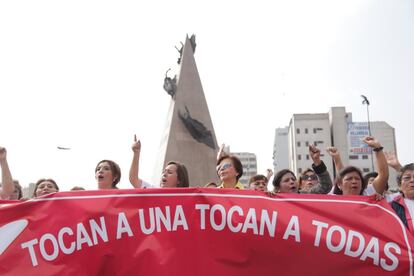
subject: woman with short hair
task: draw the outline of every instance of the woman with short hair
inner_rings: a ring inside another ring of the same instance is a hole
[[[332,181],[328,171],[325,164],[320,158],[320,150],[312,144],[309,148],[309,154],[313,162],[312,169],[308,169],[303,172],[298,182],[293,172],[289,170],[283,170],[277,173],[273,180],[273,184],[275,188],[275,192],[284,193],[291,193],[314,194],[327,194],[332,187]]]
[[[239,180],[243,174],[243,167],[241,162],[236,156],[224,154],[218,159],[216,170],[217,168],[217,173],[219,177],[222,182],[217,188],[225,188],[244,189],[244,187],[239,181]]]
[[[59,190],[59,188],[57,184],[53,179],[47,178],[41,178],[43,179],[39,179],[35,184],[35,188],[33,193],[33,197],[37,198],[37,197],[46,195],[60,191]]]
[[[342,168],[339,172],[335,181],[334,194],[341,195],[368,195],[377,194],[382,195],[386,188],[389,174],[387,161],[383,151],[383,148],[378,140],[371,136],[367,136],[363,138],[363,142],[369,146],[374,151],[376,158],[376,165],[378,174],[372,182],[372,185],[367,185],[367,181],[365,183],[361,170],[353,166],[349,166]]]
[[[121,178],[121,171],[119,165],[115,162],[111,160],[102,160],[96,165],[95,172],[95,178],[97,182],[98,186],[98,189],[117,189],[116,185],[118,184]]]
[[[162,173],[160,181],[160,188],[174,188],[189,187],[189,177],[187,169],[184,164],[177,161],[169,161],[165,167]],[[141,143],[134,134],[134,141],[132,145],[133,157],[129,173],[129,180],[131,184],[134,188],[153,188],[153,185],[149,184],[138,177],[139,171],[139,162],[141,146]]]
[[[287,169],[284,169],[276,173],[273,180],[274,192],[277,193],[293,193],[297,194],[299,190],[298,189],[298,184],[297,179],[293,172]]]

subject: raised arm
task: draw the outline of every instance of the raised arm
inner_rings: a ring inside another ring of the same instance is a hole
[[[9,198],[13,193],[14,191],[14,185],[11,173],[8,165],[7,158],[7,152],[5,148],[4,147],[0,147],[0,164],[2,176],[2,182],[1,180],[2,185],[2,189],[0,189],[0,198],[5,199]]]
[[[220,147],[218,152],[217,155],[217,162],[222,156],[226,155],[226,153],[224,149],[225,148],[225,144],[223,143]]]
[[[272,168],[271,170],[270,168],[266,170],[266,177],[268,182],[269,182],[271,177],[273,176],[273,173]]]
[[[134,135],[134,141],[131,147],[133,152],[133,157],[129,173],[129,180],[133,187],[137,188],[141,188],[142,180],[138,178],[139,172],[139,162],[141,147],[141,143],[139,139],[138,141],[136,135]]]
[[[384,152],[383,153],[383,148],[378,140],[371,136],[368,136],[364,137],[363,142],[370,146],[374,152],[376,157],[376,164],[378,176],[374,179],[373,184],[372,184],[378,194],[383,194],[386,188],[386,185],[388,181],[389,173],[387,161]]]
[[[328,147],[326,150],[329,155],[331,156],[334,161],[336,170],[336,171],[340,172],[339,171],[344,168],[339,151],[336,147]]]
[[[311,144],[309,147],[309,154],[311,157],[313,161],[312,167],[315,172],[318,176],[320,182],[309,190],[304,192],[314,194],[328,194],[332,187],[332,181],[329,173],[327,170],[326,166],[320,158],[320,150]]]
[[[399,161],[397,157],[396,152],[392,151],[384,151],[385,156],[388,164],[388,166],[392,168],[398,172],[401,170],[402,166]]]

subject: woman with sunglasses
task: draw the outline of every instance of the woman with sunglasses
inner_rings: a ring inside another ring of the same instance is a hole
[[[243,174],[243,167],[241,162],[236,156],[224,154],[221,154],[217,162],[217,173],[219,177],[222,182],[218,188],[225,188],[244,189],[244,187],[239,181],[239,180]]]
[[[307,169],[301,176],[298,182],[293,172],[289,170],[283,170],[278,172],[275,176],[273,182],[274,188],[274,192],[279,193],[296,193],[319,194],[327,194],[331,190],[332,186],[332,181],[326,166],[320,158],[320,150],[314,146],[312,144],[309,148],[309,154],[313,160],[312,169]]]
[[[412,233],[414,233],[414,163],[411,163],[404,166],[400,166],[399,173],[397,177],[397,181],[400,192],[395,194],[389,195],[386,196],[386,200],[390,203],[392,207],[401,220],[409,230]]]
[[[312,160],[313,160],[312,169],[305,170],[300,179],[299,182],[300,193],[319,194],[327,194],[331,189],[333,185],[332,182],[331,177],[324,162],[320,158],[320,150],[311,144],[309,147],[309,154]]]
[[[402,166],[397,157],[396,152],[384,152],[385,158],[389,167],[393,168],[398,173],[397,178],[397,183],[399,188],[399,192],[391,194],[385,193],[383,195],[387,201],[404,224],[408,230],[412,233],[414,233],[414,163],[412,163]]]
[[[299,189],[302,190],[307,190],[313,187],[319,183],[318,177],[315,172],[311,168],[307,168],[306,170],[301,173],[299,180]]]

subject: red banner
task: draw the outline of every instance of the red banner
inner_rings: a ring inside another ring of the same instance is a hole
[[[207,188],[161,189],[63,192],[24,202],[0,201],[0,275],[227,275],[405,275],[413,275],[413,238],[385,201],[376,201],[372,198],[356,196],[286,195],[268,197],[258,192]]]

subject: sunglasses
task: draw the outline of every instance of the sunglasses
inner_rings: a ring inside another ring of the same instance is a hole
[[[217,172],[221,171],[222,170],[228,169],[228,168],[232,167],[232,164],[230,163],[224,163],[221,167],[219,164],[216,168]]]
[[[303,175],[302,177],[301,175],[301,179],[302,181],[311,180],[316,180],[318,179],[316,175]]]

